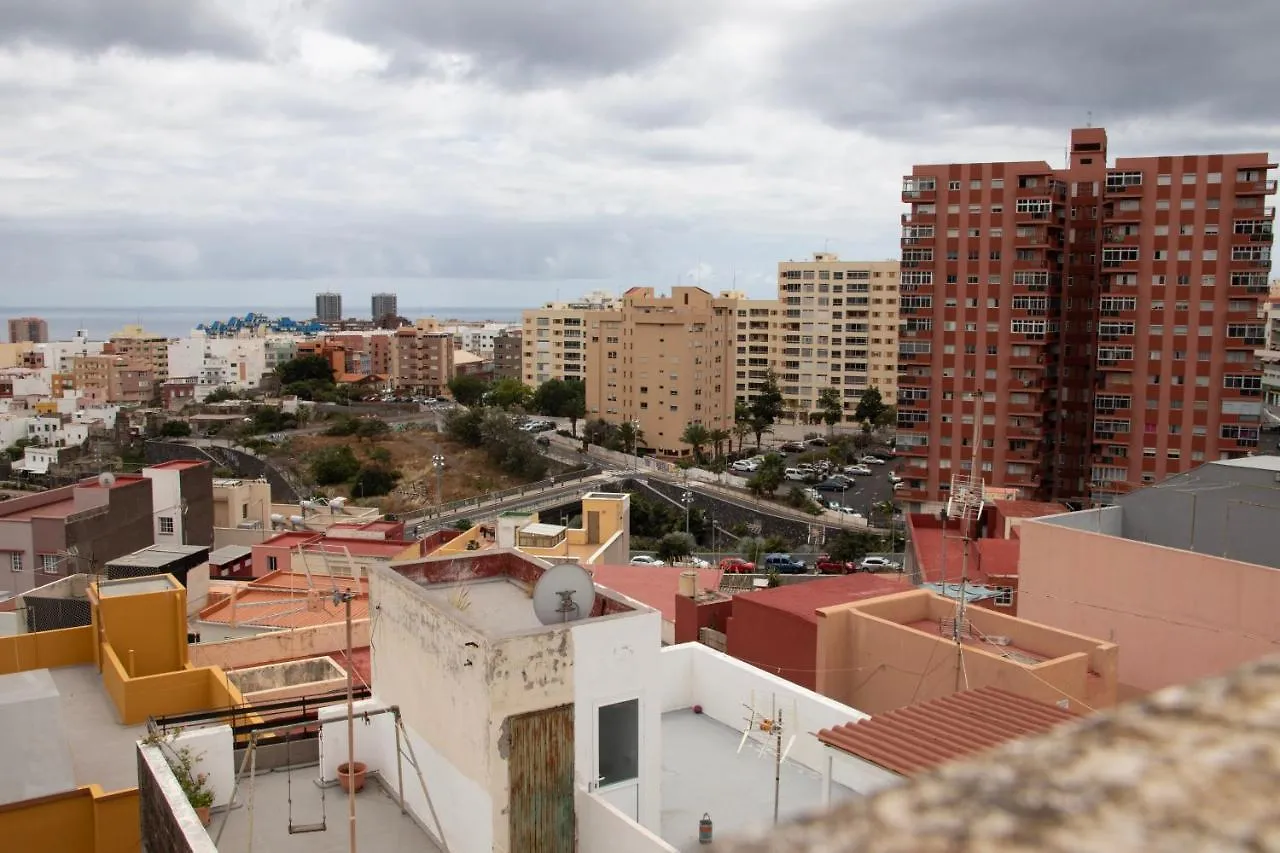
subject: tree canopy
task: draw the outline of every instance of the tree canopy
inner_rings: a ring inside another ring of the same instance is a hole
[[[448,381],[447,386],[455,401],[464,406],[471,406],[479,403],[489,389],[488,383],[478,377],[467,375],[458,375]]]
[[[820,394],[817,401],[823,420],[829,428],[840,422],[843,415],[843,402],[840,390],[834,387],[825,388]]]
[[[286,386],[295,383],[313,381],[331,385],[335,382],[334,372],[330,362],[318,355],[304,355],[283,363],[277,366],[276,372],[282,386]]]
[[[863,393],[856,407],[854,415],[855,419],[865,423],[876,424],[883,416],[886,407],[881,394],[877,386],[870,386]]]

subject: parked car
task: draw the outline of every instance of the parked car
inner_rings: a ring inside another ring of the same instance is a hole
[[[780,445],[779,449],[785,452],[802,452],[806,450],[806,446],[803,442],[790,441]]]
[[[844,491],[854,487],[854,483],[847,478],[840,476],[836,476],[824,480],[818,483],[816,489],[823,491]]]
[[[869,476],[874,474],[869,466],[860,464],[853,464],[845,467],[843,470],[845,474],[864,476]]]
[[[861,457],[858,461],[864,465],[882,465],[886,464],[884,460],[876,456],[868,454]]]
[[[695,555],[690,555],[683,560],[673,563],[673,565],[688,568],[705,569],[711,566],[710,562]]]
[[[905,483],[900,480],[893,482],[892,487],[895,492],[904,488],[905,488]]]
[[[855,510],[854,508],[845,506],[847,507],[841,507],[840,512],[854,520],[865,521],[865,517],[862,513]]]
[[[888,481],[892,484],[896,484],[902,482],[902,478],[898,475],[891,472],[888,476]]]
[[[815,437],[808,440],[807,442],[810,446],[819,447],[825,447],[829,445],[826,439],[821,437]]]
[[[777,572],[781,574],[802,574],[807,571],[803,561],[794,559],[788,554],[774,553],[766,555],[762,563],[763,569],[767,572]]]
[[[726,573],[734,574],[743,573],[755,573],[756,567],[754,563],[741,558],[733,557],[721,559],[719,566],[720,570]]]
[[[784,472],[785,479],[791,481],[803,481],[806,476],[806,472],[797,468],[787,468]]]
[[[535,440],[535,444],[541,447],[545,448],[550,446],[550,439],[546,436],[538,436]]]
[[[846,574],[856,569],[855,564],[846,561],[836,560],[825,554],[819,556],[815,562],[815,567],[819,573],[826,574]]]
[[[666,565],[665,562],[655,557],[644,555],[639,555],[630,559],[630,565],[660,567]]]
[[[857,571],[869,572],[900,569],[902,565],[887,558],[875,556],[869,556],[864,558],[857,566]]]
[[[730,466],[732,470],[743,473],[753,473],[759,468],[759,464],[751,460],[738,460]]]

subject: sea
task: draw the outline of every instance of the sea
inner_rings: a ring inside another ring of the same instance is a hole
[[[87,330],[91,339],[103,340],[125,325],[138,324],[151,331],[170,337],[185,337],[200,324],[208,324],[216,320],[226,321],[233,316],[242,317],[253,311],[273,318],[280,317],[304,320],[314,316],[314,307],[290,306],[283,307],[255,306],[243,308],[186,306],[99,306],[33,306],[0,307],[0,319],[33,315],[47,321],[51,340],[66,340],[72,338],[77,330]],[[524,307],[461,307],[439,306],[418,307],[402,306],[399,314],[410,319],[434,317],[443,322],[456,321],[519,323]]]

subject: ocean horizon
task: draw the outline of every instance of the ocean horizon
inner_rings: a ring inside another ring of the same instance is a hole
[[[34,316],[46,320],[51,340],[67,340],[72,338],[77,330],[87,330],[91,339],[103,340],[125,325],[139,324],[148,330],[170,337],[186,337],[200,324],[208,324],[216,320],[224,321],[256,312],[272,317],[287,317],[297,320],[306,320],[314,316],[314,308],[302,306],[232,308],[225,306],[152,306],[148,307],[94,306],[20,306],[16,307],[0,307],[0,318]],[[442,321],[454,321],[519,323],[524,307],[468,307],[450,306],[416,307],[401,307],[400,314],[410,319],[434,317]]]

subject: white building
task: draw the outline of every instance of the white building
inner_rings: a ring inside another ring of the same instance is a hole
[[[52,341],[33,345],[32,351],[43,353],[45,368],[61,373],[71,373],[75,357],[100,355],[105,347],[105,341],[90,341],[86,330],[78,330],[70,341]]]
[[[169,373],[173,376],[193,376],[197,378],[195,397],[197,401],[202,401],[218,388],[229,388],[242,391],[256,389],[267,372],[267,339],[259,337],[209,337],[197,329],[187,338],[175,340],[169,344]],[[273,355],[278,355],[280,349],[272,347]]]
[[[0,371],[0,384],[11,386],[11,397],[49,397],[52,391],[51,383],[52,371],[27,368],[7,368]]]
[[[1261,383],[1264,408],[1264,420],[1273,423],[1280,423],[1280,301],[1273,300],[1260,306],[1260,315],[1265,321],[1265,347],[1255,352],[1263,368]]]
[[[442,330],[454,334],[456,348],[484,357],[492,358],[494,351],[494,339],[512,329],[520,329],[518,324],[493,323],[477,323],[473,324],[454,324],[444,326]]]
[[[39,415],[27,419],[27,441],[38,446],[56,448],[78,446],[87,441],[89,430],[89,422],[79,422],[54,415]]]

